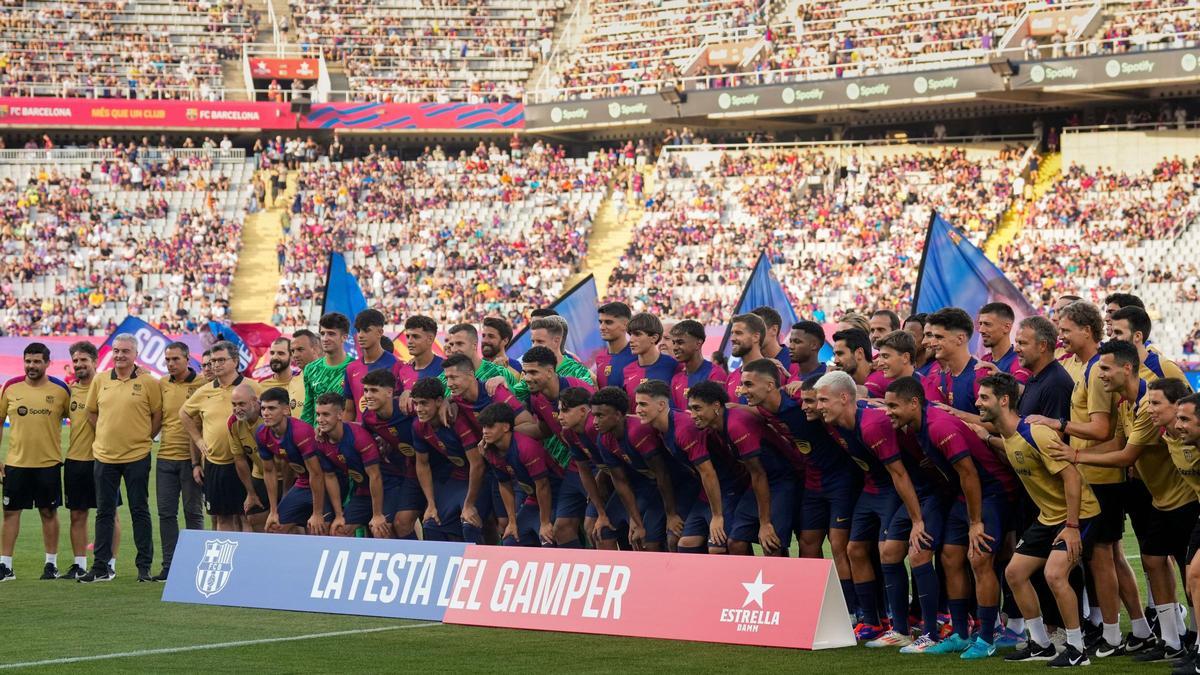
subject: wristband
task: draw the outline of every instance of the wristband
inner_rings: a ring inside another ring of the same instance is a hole
[[[1078,530],[1080,526],[1078,522],[1073,523],[1071,522],[1067,522],[1063,525],[1067,528],[1075,529]]]
[[[1065,433],[1068,424],[1068,420],[1065,418],[1060,418],[1059,421],[1060,426],[1059,427],[1059,433]]]

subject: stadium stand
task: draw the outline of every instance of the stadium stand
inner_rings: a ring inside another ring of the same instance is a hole
[[[981,241],[1006,211],[1024,149],[972,151],[949,149],[922,150],[841,146],[731,148],[719,151],[684,148],[666,153],[657,168],[659,191],[650,197],[630,247],[609,281],[610,298],[633,301],[637,308],[672,317],[697,317],[701,322],[720,323],[732,308],[755,260],[746,251],[769,250],[776,273],[796,302],[797,311],[830,320],[849,308],[886,307],[903,311],[909,303],[930,208],[935,208]]]
[[[320,311],[329,250],[346,250],[350,266],[371,305],[384,312],[394,332],[410,313],[425,313],[450,323],[498,314],[521,326],[528,310],[549,304],[583,263],[591,222],[608,188],[610,170],[616,167],[615,153],[597,152],[586,158],[568,158],[563,149],[538,141],[516,157],[492,144],[448,158],[439,147],[412,161],[373,157],[337,163],[320,163],[303,168],[293,204],[288,258],[276,304],[275,324],[289,330],[307,326]]]
[[[434,6],[423,0],[389,0],[369,3],[337,0],[289,0],[303,51],[320,47],[329,59],[344,60],[354,98],[365,100],[408,102],[439,101],[497,102],[521,100],[532,67],[548,50],[557,14],[563,5],[563,0],[442,0]]]
[[[240,56],[241,45],[255,37],[257,16],[247,9],[245,0],[4,0],[0,14],[0,95],[151,99],[219,100],[224,92],[221,60]]]
[[[223,318],[239,247],[241,224],[254,167],[241,150],[165,149],[133,146],[91,150],[3,151],[0,174],[0,324],[9,335],[105,334],[129,313],[172,332],[190,331],[211,317]]]

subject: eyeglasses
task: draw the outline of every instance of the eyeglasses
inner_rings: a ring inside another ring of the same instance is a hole
[[[222,357],[215,357],[210,359],[209,365],[214,366],[220,365],[231,360],[230,358]]]

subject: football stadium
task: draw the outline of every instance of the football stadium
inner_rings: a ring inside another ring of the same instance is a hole
[[[1040,667],[1200,674],[1200,354],[1200,2],[1174,0],[0,0],[0,609],[0,671],[182,673],[212,666],[239,672],[629,672],[766,670],[1008,671]]]

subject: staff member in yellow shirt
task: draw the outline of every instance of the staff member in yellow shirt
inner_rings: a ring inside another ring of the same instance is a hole
[[[1161,432],[1162,425],[1170,420],[1155,420],[1153,401],[1161,405],[1161,390],[1151,393],[1146,381],[1139,377],[1140,358],[1137,347],[1129,342],[1113,339],[1101,345],[1096,365],[1097,375],[1107,390],[1118,396],[1117,420],[1121,432],[1113,439],[1085,449],[1071,448],[1060,443],[1053,454],[1058,459],[1081,464],[1122,467],[1134,465],[1149,491],[1152,500],[1150,517],[1135,519],[1134,526],[1152,596],[1157,599],[1171,600],[1176,598],[1174,576],[1167,556],[1175,558],[1184,566],[1187,542],[1177,534],[1191,529],[1200,513],[1195,495],[1175,468]],[[1184,654],[1179,640],[1178,611],[1173,602],[1156,605],[1162,634],[1161,641],[1134,656],[1134,661],[1145,662],[1178,658]],[[1120,644],[1120,632],[1113,636],[1105,635],[1104,640],[1115,650]],[[1171,382],[1187,390],[1181,380],[1167,379],[1156,382]]]
[[[166,581],[179,535],[178,512],[182,497],[185,525],[186,529],[204,529],[203,494],[200,484],[193,479],[191,438],[183,427],[179,411],[186,401],[208,381],[189,367],[190,349],[184,342],[173,342],[163,352],[169,377],[159,380],[163,405],[163,421],[155,471],[156,485],[156,497],[162,554],[162,568],[155,580]]]
[[[46,558],[41,579],[58,579],[57,558],[59,534],[58,507],[62,504],[61,449],[61,423],[68,415],[70,392],[65,383],[46,374],[50,361],[50,351],[44,343],[32,342],[23,351],[25,377],[9,380],[0,392],[0,438],[3,434],[3,421],[6,416],[11,424],[10,445],[7,456],[7,466],[0,464],[0,476],[3,480],[3,531],[0,543],[0,583],[15,578],[12,556],[19,531],[22,511],[36,507],[41,517]]]
[[[238,352],[236,346],[227,341],[219,341],[210,348],[210,363],[214,377],[213,381],[196,391],[180,409],[182,423],[200,455],[193,458],[193,478],[203,484],[206,507],[214,522],[214,530],[233,531],[238,529],[238,518],[244,515],[246,506],[258,502],[251,480],[251,472],[246,462],[237,460],[242,448],[231,447],[228,422],[232,412],[232,389],[245,382],[257,391],[257,384],[238,374]]]
[[[1200,496],[1200,417],[1200,394],[1190,394],[1179,399],[1175,405],[1176,415],[1173,427],[1174,434],[1165,435],[1175,463],[1181,474],[1196,493]],[[1200,546],[1200,522],[1196,522],[1190,531],[1189,545],[1187,555],[1186,582],[1188,592],[1193,604],[1193,612],[1200,601],[1200,560],[1195,556]],[[1193,673],[1200,673],[1194,654],[1190,662],[1185,660],[1184,665],[1190,666]]]
[[[263,421],[260,415],[259,394],[249,380],[245,380],[240,384],[234,387],[231,393],[231,406],[233,413],[227,421],[230,438],[230,445],[239,462],[243,460],[250,462],[252,493],[257,499],[257,505],[251,503],[248,492],[244,508],[249,531],[263,532],[269,510],[269,497],[264,477],[263,462],[258,453],[255,433]]]
[[[139,582],[153,582],[150,570],[153,553],[153,530],[148,503],[148,488],[153,438],[159,433],[162,421],[161,391],[157,380],[137,366],[138,342],[132,334],[122,333],[112,339],[113,370],[97,375],[89,392],[86,408],[97,435],[93,446],[97,504],[93,568],[78,580],[82,583],[109,581],[116,576],[108,561],[112,559],[116,508],[123,478],[133,526]]]
[[[93,448],[95,433],[87,412],[87,400],[92,383],[95,378],[98,351],[92,343],[80,340],[69,347],[75,381],[70,385],[71,399],[69,410],[70,427],[68,453],[64,467],[64,481],[65,505],[70,513],[70,538],[74,556],[73,565],[59,578],[75,580],[87,573],[86,549],[89,542],[88,531],[89,511],[97,507],[96,499]],[[120,537],[120,525],[118,519],[114,523],[113,546],[114,557],[108,563],[115,570]]]
[[[991,423],[1004,440],[1007,459],[1039,511],[1036,521],[1021,535],[1015,552],[1006,570],[1006,577],[1029,630],[1030,638],[1026,648],[1006,656],[1005,661],[1026,661],[1049,660],[1052,667],[1082,666],[1090,663],[1084,649],[1077,595],[1068,578],[1091,545],[1091,522],[1100,512],[1100,507],[1092,491],[1075,466],[1055,459],[1049,454],[1052,445],[1060,441],[1053,429],[1021,418],[1016,411],[1021,387],[1014,376],[998,372],[980,381],[977,403],[982,422]],[[1030,580],[1036,572],[1043,569],[1061,615],[1067,635],[1067,645],[1058,655],[1043,624],[1038,596]]]

